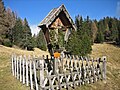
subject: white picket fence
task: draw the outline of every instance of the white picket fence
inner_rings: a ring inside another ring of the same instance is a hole
[[[87,83],[91,83],[95,82],[99,80],[105,80],[106,78],[106,58],[105,56],[101,58],[96,59],[96,60],[85,57],[72,56],[68,55],[67,57],[67,55],[58,59],[59,58],[55,58],[55,60],[53,60],[43,57],[42,58],[33,56],[34,57],[28,56],[28,57],[20,55],[17,55],[13,54],[12,57],[11,61],[12,63],[12,74],[24,84],[26,84],[26,86],[30,86],[30,89],[40,90],[44,89],[45,90],[49,90],[60,89],[60,90],[63,88],[69,89],[70,87],[74,88],[77,86],[79,86]]]

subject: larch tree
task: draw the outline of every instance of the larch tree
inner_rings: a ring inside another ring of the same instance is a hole
[[[94,44],[94,40],[95,41],[98,29],[95,22],[93,21],[91,25],[92,35],[92,40]]]

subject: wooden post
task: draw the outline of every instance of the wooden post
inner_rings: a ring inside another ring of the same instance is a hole
[[[73,71],[72,66],[73,68],[72,58],[70,55],[70,70]]]
[[[44,88],[44,84],[43,86],[44,82],[44,59],[43,59],[41,60],[40,61],[40,86],[41,90]]]
[[[75,88],[75,80],[74,75],[75,75],[71,70],[71,74],[73,85],[74,90]]]
[[[20,65],[19,63],[20,67],[20,83],[22,80],[22,74],[21,76],[22,69],[21,64],[22,56],[20,56]]]
[[[106,80],[106,56],[103,56],[103,80]]]
[[[57,60],[58,59],[54,58],[53,65],[53,72],[55,76],[57,68],[57,66],[56,68],[57,64]]]
[[[32,63],[30,59],[30,85],[31,89],[33,89],[33,85],[32,76]]]
[[[48,75],[48,78],[50,86],[50,90],[54,90],[51,79],[50,75]]]
[[[19,59],[19,55],[17,58],[17,79],[19,79],[19,65],[18,67]]]
[[[65,79],[66,83],[65,81],[66,85],[67,90],[69,90],[69,88],[67,76],[65,72]]]
[[[73,72],[74,68],[74,57],[72,55],[71,65],[71,69]]]
[[[59,87],[59,90],[61,90],[62,89],[60,79],[59,74],[57,74],[58,83]]]
[[[23,84],[25,84],[25,57],[23,57],[23,64],[22,62],[23,68]]]
[[[16,76],[16,55],[14,61],[15,59],[15,78]]]
[[[14,61],[15,55],[12,54],[12,59],[11,57],[12,61],[12,71],[13,77],[15,75],[14,72]]]
[[[25,56],[26,60],[26,86],[29,86],[28,73],[28,60]]]
[[[60,58],[61,56],[61,60],[62,70],[64,70],[64,63],[63,65],[64,60],[63,62],[64,54],[62,50],[61,54]]]
[[[81,80],[81,67],[80,67],[78,72],[79,74],[78,73],[79,77],[78,75],[79,80],[79,84],[80,86],[82,81]]]
[[[35,82],[36,90],[38,90],[38,86],[37,79],[36,70],[35,61],[33,61],[34,72],[34,76]]]

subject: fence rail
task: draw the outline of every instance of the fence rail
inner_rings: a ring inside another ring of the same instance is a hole
[[[70,87],[74,88],[77,86],[83,85],[83,84],[96,82],[99,80],[105,80],[106,78],[106,57],[104,56],[95,60],[96,59],[91,59],[86,57],[82,57],[66,55],[66,56],[59,58],[52,59],[48,59],[48,55],[45,59],[45,57],[41,57],[43,58],[32,56],[34,57],[28,56],[28,57],[20,55],[17,55],[13,54],[11,60],[12,72],[13,76],[21,82],[27,86],[30,86],[30,89],[41,90],[43,89],[46,90],[50,89],[49,90],[59,89],[61,90],[63,88],[69,89]]]

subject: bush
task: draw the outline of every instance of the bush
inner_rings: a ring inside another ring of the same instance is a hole
[[[95,41],[97,43],[103,43],[104,41],[104,36],[102,32],[100,31],[99,30]]]
[[[47,50],[47,48],[45,44],[41,45],[36,47],[38,48],[45,51]]]
[[[4,39],[3,43],[2,44],[8,47],[12,47],[12,44],[10,40],[8,39]]]

